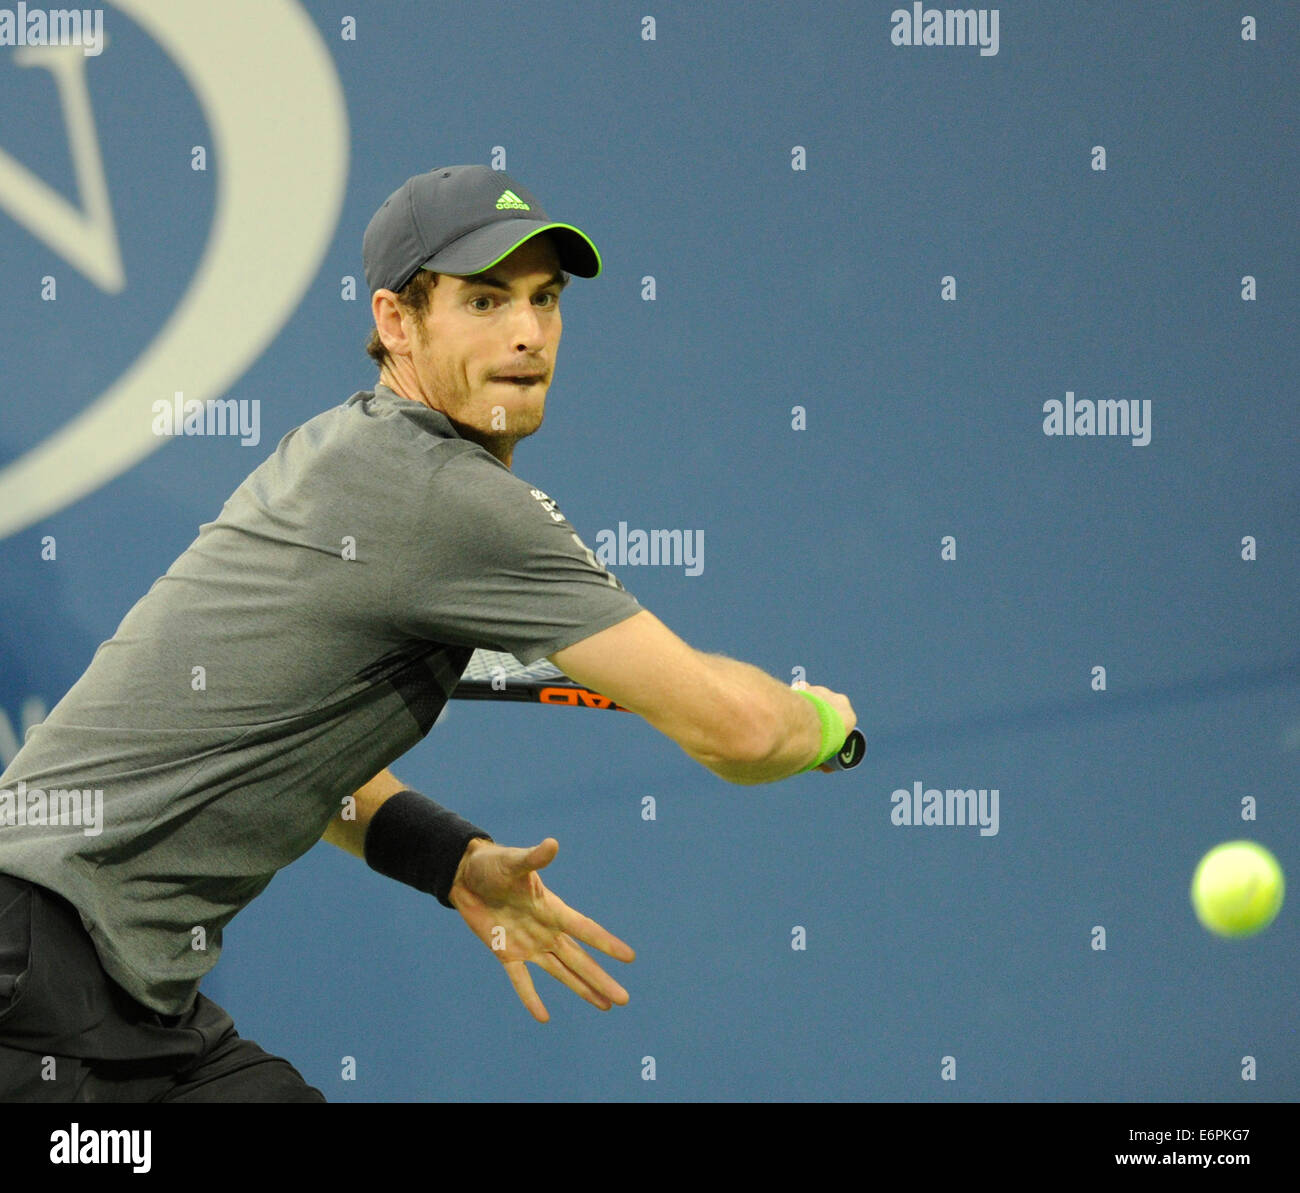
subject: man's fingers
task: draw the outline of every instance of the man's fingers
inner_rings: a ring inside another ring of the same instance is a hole
[[[558,908],[558,923],[561,931],[578,940],[620,961],[630,962],[636,959],[634,950],[595,921],[571,908],[551,892],[551,896]]]
[[[615,959],[625,962],[635,961],[635,952],[627,943],[616,937],[594,921],[585,916],[577,915],[576,921],[565,928],[569,935]]]
[[[600,991],[594,988],[565,964],[553,952],[537,955],[533,960],[544,970],[586,1001],[603,1011],[609,1010],[613,1004],[612,1000]]]
[[[535,954],[528,959],[585,1000],[602,1011],[608,1011],[614,1005],[626,1005],[629,1000],[628,992],[608,975],[571,939],[560,937],[554,950]],[[519,998],[536,1020],[547,1023],[549,1015],[536,992],[524,961],[511,961],[504,966]]]
[[[557,943],[554,953],[563,964],[591,989],[610,1002],[624,1005],[630,1000],[627,991],[575,942],[567,937],[561,937]]]
[[[549,1022],[549,1014],[536,992],[530,976],[523,962],[511,962],[505,964],[505,968],[515,990],[524,1005],[538,1022]]]

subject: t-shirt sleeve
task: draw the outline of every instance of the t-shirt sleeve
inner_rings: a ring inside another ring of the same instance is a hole
[[[598,560],[547,494],[477,452],[462,452],[436,470],[419,493],[402,543],[395,544],[396,563],[390,597],[390,610],[399,631],[418,638],[508,652],[527,665],[640,612],[642,606]]]

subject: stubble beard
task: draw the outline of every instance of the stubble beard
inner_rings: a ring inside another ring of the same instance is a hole
[[[544,419],[544,396],[542,402],[536,407],[513,413],[500,402],[491,405],[502,405],[505,411],[505,427],[501,429],[492,428],[492,423],[495,417],[492,412],[492,406],[488,406],[487,427],[477,426],[465,422],[450,414],[444,415],[462,437],[483,447],[503,462],[509,461],[518,442],[535,433],[540,427]]]

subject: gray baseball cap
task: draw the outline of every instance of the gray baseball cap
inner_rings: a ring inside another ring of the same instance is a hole
[[[593,241],[573,225],[551,222],[533,195],[505,174],[480,164],[439,168],[411,178],[395,191],[372,217],[363,237],[363,259],[366,278],[372,294],[380,288],[399,292],[420,268],[458,276],[477,274],[493,266],[530,238],[542,232],[549,233],[560,257],[561,269],[581,277],[597,277],[602,263]]]

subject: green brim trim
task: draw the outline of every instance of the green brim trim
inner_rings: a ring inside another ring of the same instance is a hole
[[[600,275],[603,265],[599,250],[586,234],[574,226],[562,223],[551,223],[526,235],[486,266],[479,273],[490,269],[512,253],[522,245],[534,237],[552,229],[561,229],[571,231],[580,237],[591,249],[595,257],[597,268],[593,278]]]

